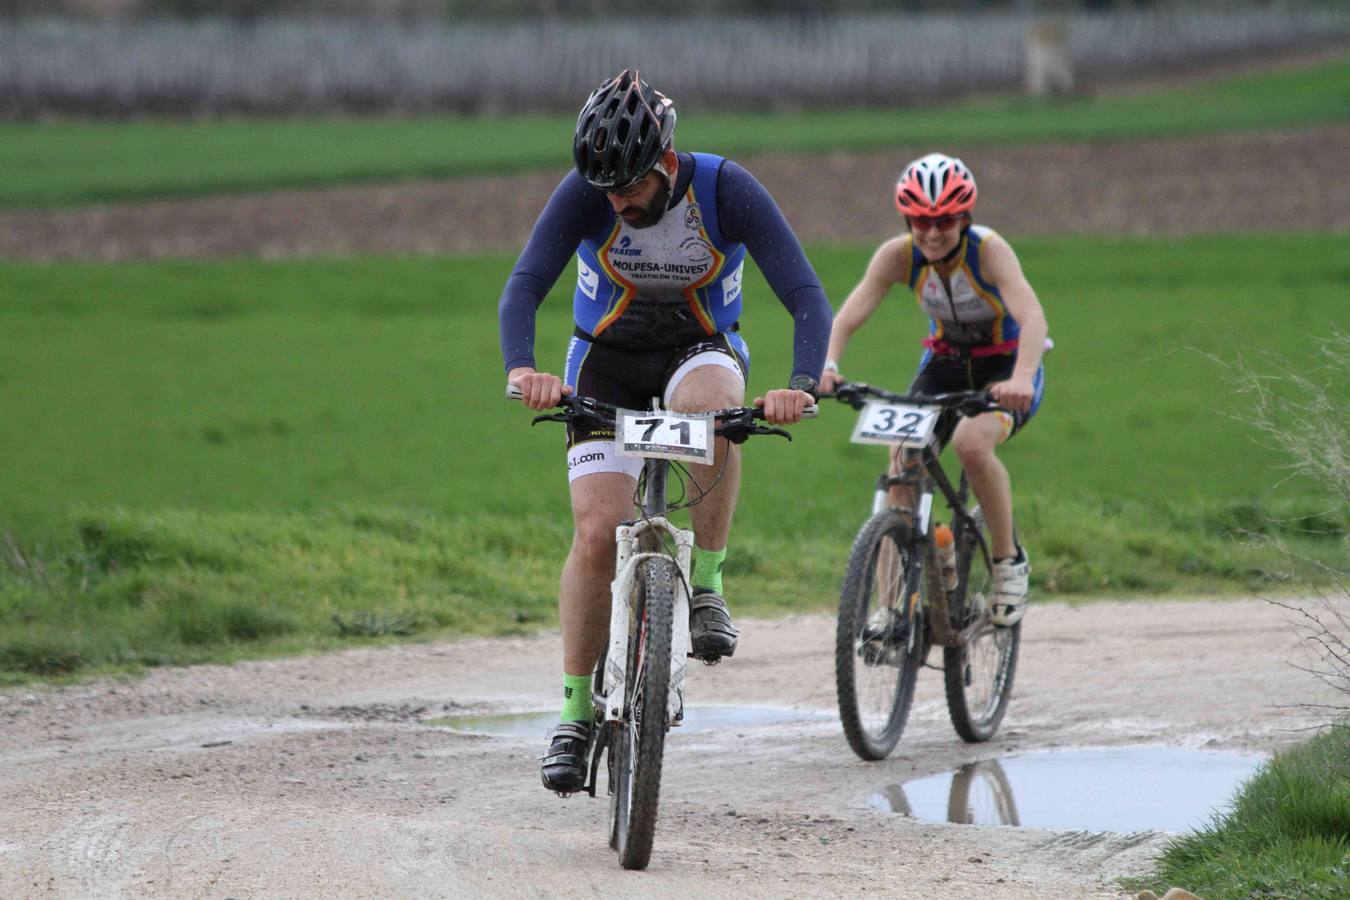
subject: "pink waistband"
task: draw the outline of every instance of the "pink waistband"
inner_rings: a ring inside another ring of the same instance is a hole
[[[965,346],[953,344],[931,337],[923,338],[922,345],[939,355],[954,356],[967,355],[973,357],[985,357],[1008,354],[1017,349],[1019,340],[1015,339],[996,344],[988,345]]]

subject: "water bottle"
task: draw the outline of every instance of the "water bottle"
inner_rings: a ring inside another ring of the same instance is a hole
[[[935,526],[934,533],[936,548],[936,558],[938,566],[944,580],[946,590],[951,591],[956,589],[958,582],[956,551],[953,532],[948,526],[939,524]]]

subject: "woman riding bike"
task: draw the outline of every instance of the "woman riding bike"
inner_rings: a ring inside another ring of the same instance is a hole
[[[952,445],[976,495],[991,534],[995,584],[992,613],[995,625],[1012,626],[1024,616],[1029,567],[1026,551],[1017,543],[1013,525],[1011,484],[1007,470],[995,455],[996,447],[1019,431],[1036,412],[1043,394],[1042,356],[1048,329],[1042,308],[1009,243],[989,228],[972,223],[971,212],[978,196],[974,176],[961,160],[933,152],[907,165],[895,188],[895,201],[909,231],[885,242],[875,252],[865,274],[835,317],[821,389],[827,392],[843,381],[838,363],[854,333],[870,318],[894,284],[907,285],[932,321],[917,375],[909,391],[930,394],[986,388],[1004,410],[946,422],[941,441]],[[892,454],[892,474],[898,472],[898,455]]]

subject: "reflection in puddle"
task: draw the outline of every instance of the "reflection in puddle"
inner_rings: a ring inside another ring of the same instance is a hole
[[[692,707],[686,709],[682,726],[674,731],[728,730],[740,727],[827,720],[834,720],[832,715],[780,708],[724,706]],[[558,721],[558,712],[551,711],[488,716],[462,716],[425,720],[424,724],[448,728],[452,730],[478,734],[537,737],[548,732]]]
[[[1241,782],[1249,778],[1266,758],[1229,752],[1209,752],[1161,747],[1130,747],[1124,748],[1040,752],[968,764],[950,773],[890,785],[866,798],[869,807],[932,821],[987,825],[1005,825],[1062,830],[1123,831],[1157,830],[1176,832],[1198,829],[1226,806]]]

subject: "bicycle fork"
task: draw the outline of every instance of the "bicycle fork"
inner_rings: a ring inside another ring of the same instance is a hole
[[[626,665],[631,613],[630,599],[639,564],[650,558],[669,558],[662,545],[667,535],[675,542],[677,563],[680,576],[675,586],[672,616],[671,666],[666,721],[669,726],[682,720],[687,660],[690,643],[688,623],[689,615],[688,577],[694,540],[692,531],[677,528],[664,517],[658,516],[621,524],[616,529],[617,552],[615,577],[611,584],[611,618],[603,688],[606,721],[623,721],[627,677]]]

